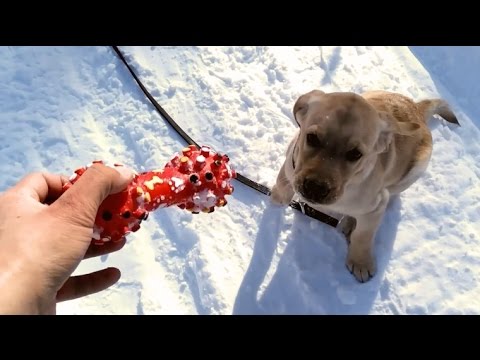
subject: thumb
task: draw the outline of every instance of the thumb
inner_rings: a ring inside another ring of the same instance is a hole
[[[124,190],[133,178],[133,172],[126,167],[121,166],[112,168],[99,163],[95,163],[87,169],[75,183],[66,191],[50,206],[50,210],[58,213],[67,218],[80,220],[82,225],[92,227],[100,205],[110,194],[114,194]]]

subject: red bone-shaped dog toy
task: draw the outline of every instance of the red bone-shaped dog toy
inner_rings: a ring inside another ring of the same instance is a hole
[[[197,149],[194,144],[182,150],[182,154],[177,154],[161,169],[135,174],[134,179],[123,192],[108,196],[100,206],[96,217],[92,240],[93,244],[100,245],[110,241],[119,241],[122,237],[138,230],[142,221],[147,219],[149,212],[164,207],[176,205],[198,215],[199,211],[209,213],[214,211],[215,206],[220,207],[228,204],[224,196],[233,193],[233,187],[229,181],[236,177],[236,172],[228,165],[229,159],[227,155],[220,155],[207,146]],[[69,183],[65,184],[63,190],[68,190],[89,167],[84,167],[76,170]],[[101,161],[95,161],[92,163],[104,163]],[[118,164],[114,166],[123,166]]]

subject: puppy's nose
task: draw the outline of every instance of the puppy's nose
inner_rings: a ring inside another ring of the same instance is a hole
[[[328,183],[324,181],[320,181],[309,179],[305,179],[304,181],[303,188],[304,186],[305,195],[310,198],[317,199],[322,199],[326,197],[327,197],[331,190],[331,189]]]

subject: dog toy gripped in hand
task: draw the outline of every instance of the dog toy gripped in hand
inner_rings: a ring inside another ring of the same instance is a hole
[[[125,236],[140,229],[141,222],[147,219],[149,212],[157,209],[174,205],[187,210],[195,214],[202,212],[208,213],[213,212],[215,207],[221,207],[227,204],[226,195],[231,195],[234,189],[230,181],[236,177],[236,172],[228,165],[229,160],[228,156],[219,154],[207,146],[202,146],[199,150],[194,144],[182,149],[182,154],[175,154],[163,169],[154,170],[135,174],[133,180],[124,191],[108,196],[99,207],[94,226],[92,238],[92,242],[97,245],[101,245],[109,241],[119,241]],[[76,170],[64,186],[62,191],[67,191],[79,179],[89,166]],[[93,161],[92,163],[103,163],[103,161]],[[123,166],[118,163],[113,166]]]

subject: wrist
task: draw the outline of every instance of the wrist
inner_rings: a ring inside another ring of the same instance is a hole
[[[34,279],[30,276],[30,272],[25,271],[20,261],[17,261],[16,264],[9,264],[9,266],[0,266],[0,309],[0,314],[21,315],[37,315],[50,313],[47,303],[38,290],[39,283],[38,279]],[[9,270],[2,271],[4,268]]]

